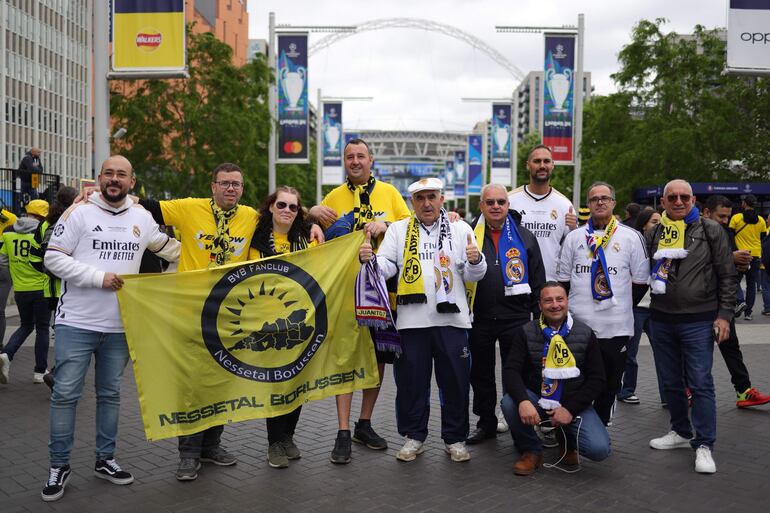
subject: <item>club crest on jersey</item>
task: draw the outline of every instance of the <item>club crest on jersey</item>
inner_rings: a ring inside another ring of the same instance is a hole
[[[607,284],[606,277],[600,267],[598,271],[597,271],[593,286],[595,293],[600,296],[606,297],[610,296],[611,293]]]
[[[134,236],[138,238],[141,236],[141,232],[139,226],[137,225],[133,225],[132,230]]]
[[[550,214],[551,219],[555,220],[558,218],[558,214],[556,210],[557,209],[552,209],[552,210]]]
[[[621,248],[619,243],[617,242],[615,242],[612,247],[615,252],[618,253],[619,253]]]
[[[525,271],[523,263],[520,258],[511,258],[506,265],[505,271],[508,279],[516,284],[523,282]]]

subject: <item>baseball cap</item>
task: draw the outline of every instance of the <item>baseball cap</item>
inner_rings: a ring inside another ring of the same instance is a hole
[[[31,201],[25,206],[25,210],[28,214],[32,214],[37,215],[41,217],[47,217],[49,209],[48,201],[37,199]]]
[[[443,190],[443,183],[440,179],[436,178],[424,178],[420,180],[411,184],[408,188],[408,192],[413,195],[418,192],[426,190],[436,190],[440,191]]]

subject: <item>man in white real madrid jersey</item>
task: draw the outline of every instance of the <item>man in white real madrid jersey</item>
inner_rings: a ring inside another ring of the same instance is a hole
[[[45,267],[62,280],[62,292],[56,313],[55,380],[51,398],[49,451],[50,459],[49,477],[42,491],[43,501],[55,501],[62,497],[71,472],[69,461],[74,438],[76,408],[93,354],[95,360],[96,422],[96,476],[122,486],[133,482],[133,476],[120,468],[114,458],[118,426],[121,378],[129,357],[125,335],[115,291],[123,286],[121,274],[138,274],[143,253],[147,249],[170,261],[177,261],[180,253],[180,243],[160,231],[149,212],[134,203],[126,196],[136,182],[131,165],[123,156],[112,156],[103,163],[98,179],[101,194],[92,194],[87,201],[73,206],[63,214],[54,228],[45,256]]]
[[[645,295],[649,274],[649,262],[643,238],[639,232],[618,222],[613,213],[615,202],[615,189],[605,182],[596,182],[587,189],[587,197],[591,217],[585,225],[567,235],[563,243],[557,271],[558,281],[562,283],[569,292],[569,308],[574,318],[590,326],[598,339],[603,359],[606,378],[605,389],[594,402],[594,407],[605,426],[610,422],[615,397],[620,389],[626,358],[626,345],[635,331],[632,308]]]
[[[537,145],[530,152],[526,162],[530,173],[530,183],[512,191],[509,195],[510,208],[519,212],[522,217],[522,225],[536,236],[545,266],[546,280],[556,280],[556,267],[561,243],[566,234],[577,227],[577,217],[570,201],[550,185],[554,164],[550,148],[545,145]]]
[[[396,457],[402,461],[411,461],[424,451],[423,443],[428,435],[429,405],[432,369],[435,364],[437,382],[442,400],[441,435],[451,459],[457,462],[470,460],[470,455],[465,445],[469,427],[469,390],[470,358],[467,331],[471,326],[464,282],[479,282],[487,270],[486,260],[473,240],[473,230],[463,221],[450,223],[443,205],[442,182],[436,178],[426,178],[409,186],[414,212],[409,218],[394,222],[387,230],[375,259],[369,237],[361,247],[359,256],[362,263],[374,259],[385,279],[398,275],[396,326],[401,337],[403,353],[394,361],[394,374],[397,387],[396,407],[398,432],[407,439]]]

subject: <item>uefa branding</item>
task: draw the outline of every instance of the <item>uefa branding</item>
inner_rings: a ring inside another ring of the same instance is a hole
[[[143,29],[136,35],[135,42],[137,48],[145,52],[153,52],[162,44],[162,34],[158,31],[154,29]]]

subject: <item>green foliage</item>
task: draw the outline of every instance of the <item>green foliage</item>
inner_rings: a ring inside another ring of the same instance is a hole
[[[137,189],[151,197],[168,198],[192,196],[209,197],[211,171],[222,162],[234,162],[244,170],[245,186],[242,203],[257,206],[267,194],[267,171],[270,122],[268,103],[268,87],[272,77],[265,58],[260,56],[240,68],[232,65],[232,49],[209,33],[196,34],[189,30],[187,52],[189,80],[146,80],[128,86],[124,83],[113,83],[111,99],[112,125],[128,128],[126,137],[113,142],[112,152],[124,154],[133,164],[138,178]],[[310,165],[290,165],[277,167],[277,185],[288,184],[297,188],[308,203],[315,203],[315,162]]]
[[[722,75],[725,58],[725,45],[716,32],[697,25],[691,38],[661,31],[665,20],[652,21],[642,20],[633,29],[631,42],[622,48],[618,57],[622,68],[612,76],[619,88],[619,92],[605,97],[596,96],[585,105],[582,182],[586,187],[594,180],[605,180],[617,188],[619,206],[632,200],[633,190],[641,186],[660,185],[676,177],[696,182],[739,181],[768,177],[770,173],[770,116],[770,93],[767,79],[761,79]],[[736,172],[734,161],[740,161],[751,171]]]

